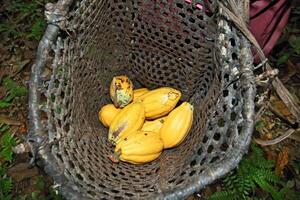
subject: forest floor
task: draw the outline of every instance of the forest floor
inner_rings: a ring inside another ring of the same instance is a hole
[[[288,24],[269,58],[273,68],[277,68],[279,72],[277,76],[288,90],[296,103],[296,108],[288,106],[282,101],[282,96],[287,95],[280,89],[272,86],[268,83],[258,80],[262,85],[258,87],[256,124],[251,147],[249,153],[245,155],[239,167],[224,178],[189,198],[190,199],[232,199],[238,197],[242,199],[299,199],[300,195],[300,134],[299,119],[295,110],[299,109],[300,101],[300,7],[293,7]],[[0,84],[0,199],[6,200],[15,199],[31,200],[44,199],[64,199],[56,191],[51,179],[40,169],[36,166],[30,166],[28,162],[29,158],[29,153],[15,153],[16,147],[22,144],[27,133],[28,121],[27,115],[28,111],[28,83],[30,75],[30,68],[34,62],[37,47],[46,26],[43,9],[45,4],[50,0],[6,0],[0,6]],[[262,73],[261,68],[256,71],[257,76]],[[259,102],[264,97],[264,103]]]

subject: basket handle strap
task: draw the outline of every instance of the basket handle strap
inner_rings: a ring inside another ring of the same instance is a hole
[[[26,137],[26,141],[30,149],[32,157],[29,164],[33,164],[35,161],[39,151],[47,142],[47,134],[44,130],[44,126],[41,122],[40,114],[41,108],[40,104],[41,102],[41,95],[43,88],[42,74],[44,70],[46,63],[50,53],[53,49],[57,40],[59,32],[63,26],[70,6],[73,2],[73,0],[60,0],[55,4],[49,3],[45,5],[45,13],[48,23],[46,30],[38,46],[35,62],[32,66],[31,70],[29,86],[29,109],[28,113],[29,123],[29,129],[28,133]]]

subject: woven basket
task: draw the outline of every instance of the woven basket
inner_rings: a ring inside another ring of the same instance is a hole
[[[79,1],[61,0],[54,4],[46,4],[47,29],[39,45],[36,61],[32,68],[29,101],[29,120],[30,130],[28,136],[28,141],[32,148],[33,159],[39,162],[58,185],[62,194],[69,199],[183,199],[219,178],[237,166],[243,154],[247,151],[253,128],[255,86],[252,70],[252,56],[249,43],[220,10],[217,1],[149,0],[150,1],[132,0],[85,0]],[[182,100],[191,102],[194,106],[194,121],[191,131],[183,143],[174,149],[166,150],[156,161],[143,165],[133,165],[125,163],[114,164],[107,158],[113,151],[107,140],[107,130],[98,122],[98,112],[101,106],[110,102],[108,88],[113,76],[125,74],[132,79],[136,88],[144,86],[151,89],[163,86],[169,86],[179,89],[183,94]],[[46,66],[51,66],[52,74],[50,80],[42,76]]]

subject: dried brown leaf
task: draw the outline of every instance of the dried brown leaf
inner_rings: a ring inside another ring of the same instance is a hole
[[[290,150],[288,147],[283,147],[282,151],[279,153],[276,163],[275,171],[277,175],[282,176],[283,174],[283,170],[289,162],[289,158]]]

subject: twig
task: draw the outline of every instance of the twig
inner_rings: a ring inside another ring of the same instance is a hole
[[[256,143],[263,146],[275,145],[275,144],[279,143],[287,138],[291,135],[296,131],[299,131],[300,129],[294,130],[296,129],[288,129],[290,130],[286,131],[287,132],[277,138],[270,140],[266,140],[268,141],[264,140],[255,138],[253,138]]]
[[[265,104],[263,104],[260,108],[258,112],[256,113],[255,117],[255,121],[257,121],[263,114],[266,110],[268,106],[269,103]]]

